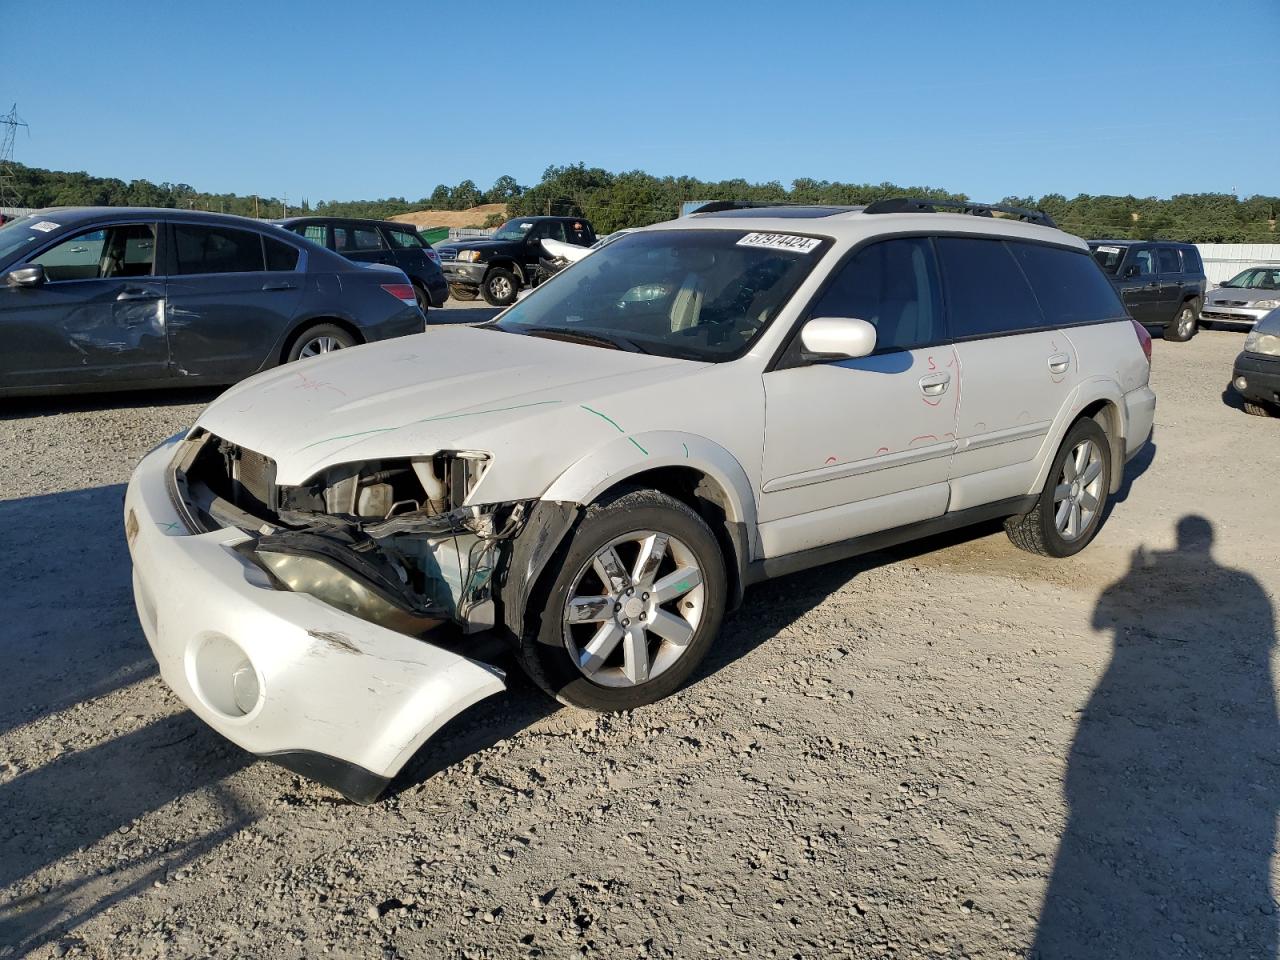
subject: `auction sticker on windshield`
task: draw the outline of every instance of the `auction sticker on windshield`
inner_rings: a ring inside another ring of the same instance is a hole
[[[49,232],[58,228],[59,224],[49,221],[41,221],[30,226],[31,230],[42,232]]]
[[[762,233],[753,232],[746,235],[738,241],[736,245],[743,246],[787,250],[808,254],[822,243],[816,238],[784,234]]]

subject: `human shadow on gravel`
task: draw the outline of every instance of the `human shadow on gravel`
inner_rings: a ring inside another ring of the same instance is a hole
[[[5,668],[0,673],[0,734],[145,679],[156,672],[154,662],[137,621],[131,590],[131,566],[123,531],[122,508],[124,486],[115,485],[0,502],[0,529],[5,530],[5,547],[0,553],[0,607],[3,611],[0,652]]]
[[[1113,656],[1081,714],[1064,781],[1069,815],[1044,901],[1031,956],[1043,960],[1189,956],[1274,958],[1277,953],[1277,906],[1270,893],[1270,871],[1280,799],[1280,732],[1271,663],[1276,638],[1274,611],[1259,583],[1246,573],[1219,565],[1212,557],[1213,526],[1201,516],[1185,516],[1178,524],[1175,550],[1150,554],[1139,548],[1126,575],[1103,591],[1094,613],[1094,627],[1114,632]]]

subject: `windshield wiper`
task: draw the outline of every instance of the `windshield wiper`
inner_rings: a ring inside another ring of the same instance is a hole
[[[625,349],[633,352],[644,353],[649,352],[633,341],[625,338],[605,336],[600,334],[584,332],[564,327],[537,327],[527,331],[526,335],[581,342],[613,349]]]

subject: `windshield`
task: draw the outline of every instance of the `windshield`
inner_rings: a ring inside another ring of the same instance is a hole
[[[49,232],[57,228],[58,224],[32,216],[28,216],[7,223],[0,227],[0,263],[5,262],[24,248],[33,248],[40,242],[48,237]],[[21,262],[21,255],[14,262]]]
[[[627,234],[593,253],[509,309],[493,326],[512,333],[558,336],[664,356],[710,361],[728,360],[742,353],[773,319],[825,251],[826,241],[810,237],[717,230],[666,230]]]
[[[492,239],[505,240],[521,240],[534,225],[532,221],[515,219],[505,223],[492,235]]]
[[[1125,248],[1112,245],[1101,245],[1091,248],[1094,257],[1105,273],[1112,275],[1116,274],[1124,257]]]
[[[1224,287],[1273,290],[1280,289],[1280,267],[1274,268],[1253,268],[1243,271],[1220,285]]]

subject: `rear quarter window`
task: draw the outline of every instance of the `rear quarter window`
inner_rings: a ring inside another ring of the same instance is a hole
[[[1014,241],[1009,241],[1008,246],[1029,280],[1045,319],[1051,325],[1075,325],[1124,318],[1125,310],[1117,294],[1099,266],[1088,253]]]
[[[1002,240],[959,237],[938,237],[936,245],[944,276],[944,287],[950,330],[955,339],[970,339],[1044,327],[1046,322],[1033,291],[1013,255]]]

